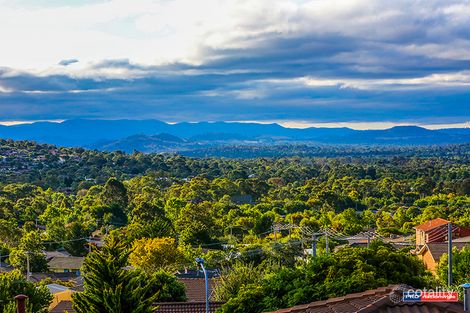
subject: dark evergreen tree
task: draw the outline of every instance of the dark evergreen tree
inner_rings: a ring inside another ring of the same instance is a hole
[[[140,271],[127,269],[129,252],[124,242],[113,236],[109,236],[105,245],[101,250],[96,250],[89,254],[86,259],[83,267],[84,275],[84,292],[75,294],[73,298],[74,302],[73,306],[75,311],[79,313],[148,313],[153,312],[153,303],[157,298],[159,294],[153,294],[154,282],[143,275]]]
[[[66,226],[66,235],[67,241],[64,245],[64,247],[71,255],[76,256],[84,256],[87,251],[86,246],[87,248],[87,243],[86,239],[80,239],[87,237],[89,234],[85,226],[79,222],[75,221]]]

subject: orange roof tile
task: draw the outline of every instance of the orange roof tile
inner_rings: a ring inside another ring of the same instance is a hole
[[[163,303],[156,303],[154,304],[156,308],[155,312],[158,313],[205,313],[205,302],[167,302]],[[72,307],[72,301],[61,301],[55,308],[50,311],[50,313],[75,313]],[[215,310],[224,304],[221,302],[210,302],[210,313],[217,311]]]
[[[446,225],[450,222],[449,221],[441,218],[437,218],[426,222],[422,224],[415,227],[415,229],[423,231],[425,231],[425,232],[441,226]]]
[[[462,302],[444,303],[418,302],[405,303],[397,300],[401,299],[402,293],[397,286],[391,285],[359,293],[349,294],[345,296],[310,303],[276,311],[271,313],[398,313],[402,312],[415,313],[464,313]]]
[[[155,311],[157,313],[206,313],[205,306],[205,302],[169,302],[165,303],[154,303],[157,308]],[[210,302],[209,309],[210,313],[214,313],[217,309],[224,304],[220,302]]]
[[[205,301],[205,278],[177,278],[180,282],[184,283],[186,291],[187,301],[189,302],[196,301]],[[217,283],[217,278],[209,278],[209,290],[210,298],[212,298],[214,288]]]

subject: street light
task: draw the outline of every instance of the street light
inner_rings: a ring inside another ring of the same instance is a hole
[[[204,265],[204,259],[202,258],[196,258],[196,262],[202,269],[204,274],[205,280],[205,289],[206,309],[206,313],[209,313],[209,286],[207,272]]]
[[[464,312],[470,312],[470,283],[467,283],[459,286],[464,289]]]

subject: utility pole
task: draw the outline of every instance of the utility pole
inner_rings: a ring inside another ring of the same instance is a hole
[[[316,250],[316,245],[317,241],[316,236],[314,233],[312,236],[312,256],[315,257],[317,256],[316,252],[317,248]]]
[[[89,237],[88,244],[88,252],[91,253],[91,244],[92,246],[91,241],[91,237]]]
[[[448,223],[448,286],[452,286],[453,281],[452,280],[452,223]]]
[[[27,264],[27,281],[30,281],[30,265],[29,252],[30,251],[26,252]]]
[[[368,230],[367,235],[367,248],[371,247],[370,246],[370,233]]]
[[[327,256],[329,253],[329,247],[328,232],[326,231],[324,232],[325,236],[325,248],[326,250],[325,249]]]

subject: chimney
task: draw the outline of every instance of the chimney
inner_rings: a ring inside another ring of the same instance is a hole
[[[464,289],[464,312],[470,312],[470,283],[467,283],[460,286],[461,287]]]
[[[28,297],[28,296],[21,294],[19,296],[18,294],[15,298],[17,305],[17,313],[25,313],[26,311],[26,300]]]

